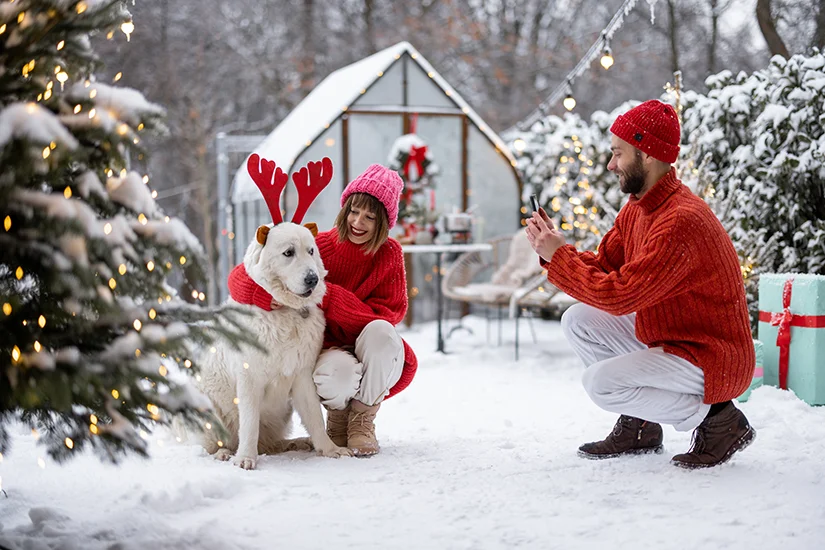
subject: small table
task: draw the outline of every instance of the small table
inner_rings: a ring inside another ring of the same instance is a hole
[[[406,245],[402,245],[402,249],[403,253],[415,254],[432,253],[436,254],[437,312],[437,352],[446,353],[444,347],[444,340],[442,330],[442,326],[443,296],[441,286],[441,270],[442,254],[447,253],[460,253],[478,251],[491,251],[494,247],[488,243],[480,243],[476,244],[426,244],[420,245],[414,244]]]

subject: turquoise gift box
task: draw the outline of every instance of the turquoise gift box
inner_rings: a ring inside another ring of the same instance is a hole
[[[763,379],[764,373],[763,369],[764,363],[764,347],[761,341],[757,340],[753,340],[756,358],[754,374],[750,385],[746,391],[736,399],[740,402],[746,402],[749,398],[753,390],[763,385]]]
[[[825,405],[825,276],[810,274],[761,274],[759,281],[759,315],[758,338],[764,345],[764,383],[793,391],[801,399],[811,405]]]

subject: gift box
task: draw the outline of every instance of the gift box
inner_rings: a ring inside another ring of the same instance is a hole
[[[761,274],[759,282],[759,316],[758,339],[764,344],[764,383],[793,391],[801,399],[811,405],[825,405],[825,276],[809,274]]]
[[[755,368],[751,384],[745,392],[736,399],[740,402],[746,402],[749,398],[753,390],[763,385],[764,348],[762,342],[758,340],[753,340],[756,358],[755,364]]]

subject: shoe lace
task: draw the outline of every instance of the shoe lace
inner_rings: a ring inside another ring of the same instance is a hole
[[[619,417],[611,433],[615,436],[619,436],[624,428],[631,428],[632,418],[624,415]]]
[[[706,436],[705,431],[702,426],[698,426],[694,431],[691,438],[691,442],[690,453],[701,453],[705,449],[706,443]]]
[[[349,425],[352,430],[359,433],[372,433],[373,425],[371,415],[365,412],[366,413],[354,412],[349,420]]]

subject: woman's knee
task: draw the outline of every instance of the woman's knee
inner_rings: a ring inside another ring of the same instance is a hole
[[[372,357],[379,357],[391,360],[399,355],[403,355],[404,346],[403,341],[392,324],[384,320],[377,320],[371,322],[364,328],[356,341],[356,355],[364,362],[366,354]]]
[[[343,409],[349,401],[359,390],[363,373],[363,366],[352,354],[342,350],[333,349],[324,351],[319,357],[313,374],[313,378],[317,392],[323,404],[332,409]]]
[[[591,324],[599,310],[593,307],[583,303],[576,303],[571,306],[562,314],[561,321],[561,325],[565,334],[569,337],[573,333]]]

